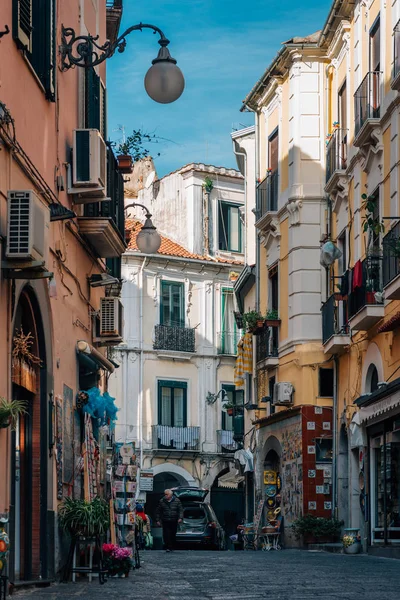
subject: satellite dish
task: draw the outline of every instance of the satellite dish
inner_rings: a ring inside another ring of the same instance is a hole
[[[342,253],[333,242],[329,241],[321,247],[320,263],[322,266],[327,267],[331,266],[334,262],[336,260],[342,256]]]
[[[148,189],[152,184],[155,178],[156,173],[155,172],[154,170],[150,172],[146,180],[145,184],[145,188]]]

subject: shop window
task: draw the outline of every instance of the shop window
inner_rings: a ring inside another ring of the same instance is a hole
[[[187,415],[187,382],[167,381],[158,381],[158,424],[161,425],[173,427],[186,427]]]
[[[333,456],[333,442],[332,438],[323,438],[319,439],[316,439],[316,463],[328,463],[332,462]]]
[[[334,368],[319,368],[319,397],[333,397],[334,393]]]
[[[219,225],[218,238],[219,250],[235,252],[242,252],[242,223],[240,213],[240,206],[227,203],[228,202],[219,201]]]

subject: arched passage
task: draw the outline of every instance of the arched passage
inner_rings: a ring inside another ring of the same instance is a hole
[[[242,523],[245,516],[245,509],[244,486],[241,482],[237,488],[233,487],[231,488],[219,487],[218,482],[219,478],[228,473],[229,468],[225,468],[217,475],[211,487],[210,494],[210,503],[216,514],[218,521],[224,529],[226,535],[226,539],[229,549],[229,536],[237,533],[237,526]]]
[[[145,507],[146,511],[154,523],[157,506],[160,499],[162,498],[164,490],[180,486],[196,486],[196,483],[190,473],[180,466],[168,463],[166,463],[152,467],[154,477],[153,484],[153,491],[146,494],[146,503]]]

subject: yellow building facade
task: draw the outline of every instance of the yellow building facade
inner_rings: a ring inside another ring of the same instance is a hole
[[[256,181],[246,181],[257,188],[256,221],[258,240],[255,283],[256,301],[242,304],[267,316],[263,327],[255,331],[253,384],[257,398],[257,409],[250,415],[248,427],[255,427],[256,493],[259,499],[268,498],[269,492],[264,485],[264,470],[275,469],[282,475],[282,491],[277,497],[287,524],[302,514],[333,515],[344,521],[344,527],[358,529],[364,546],[374,552],[395,553],[400,537],[400,350],[397,332],[400,321],[400,253],[399,160],[400,2],[334,2],[322,30],[306,38],[294,38],[284,43],[279,54],[247,96],[241,110],[255,112],[256,140]]]

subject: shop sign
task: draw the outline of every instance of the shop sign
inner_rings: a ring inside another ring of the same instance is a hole
[[[154,476],[152,470],[141,470],[140,473],[139,483],[139,487],[141,491],[153,491],[153,484]]]

